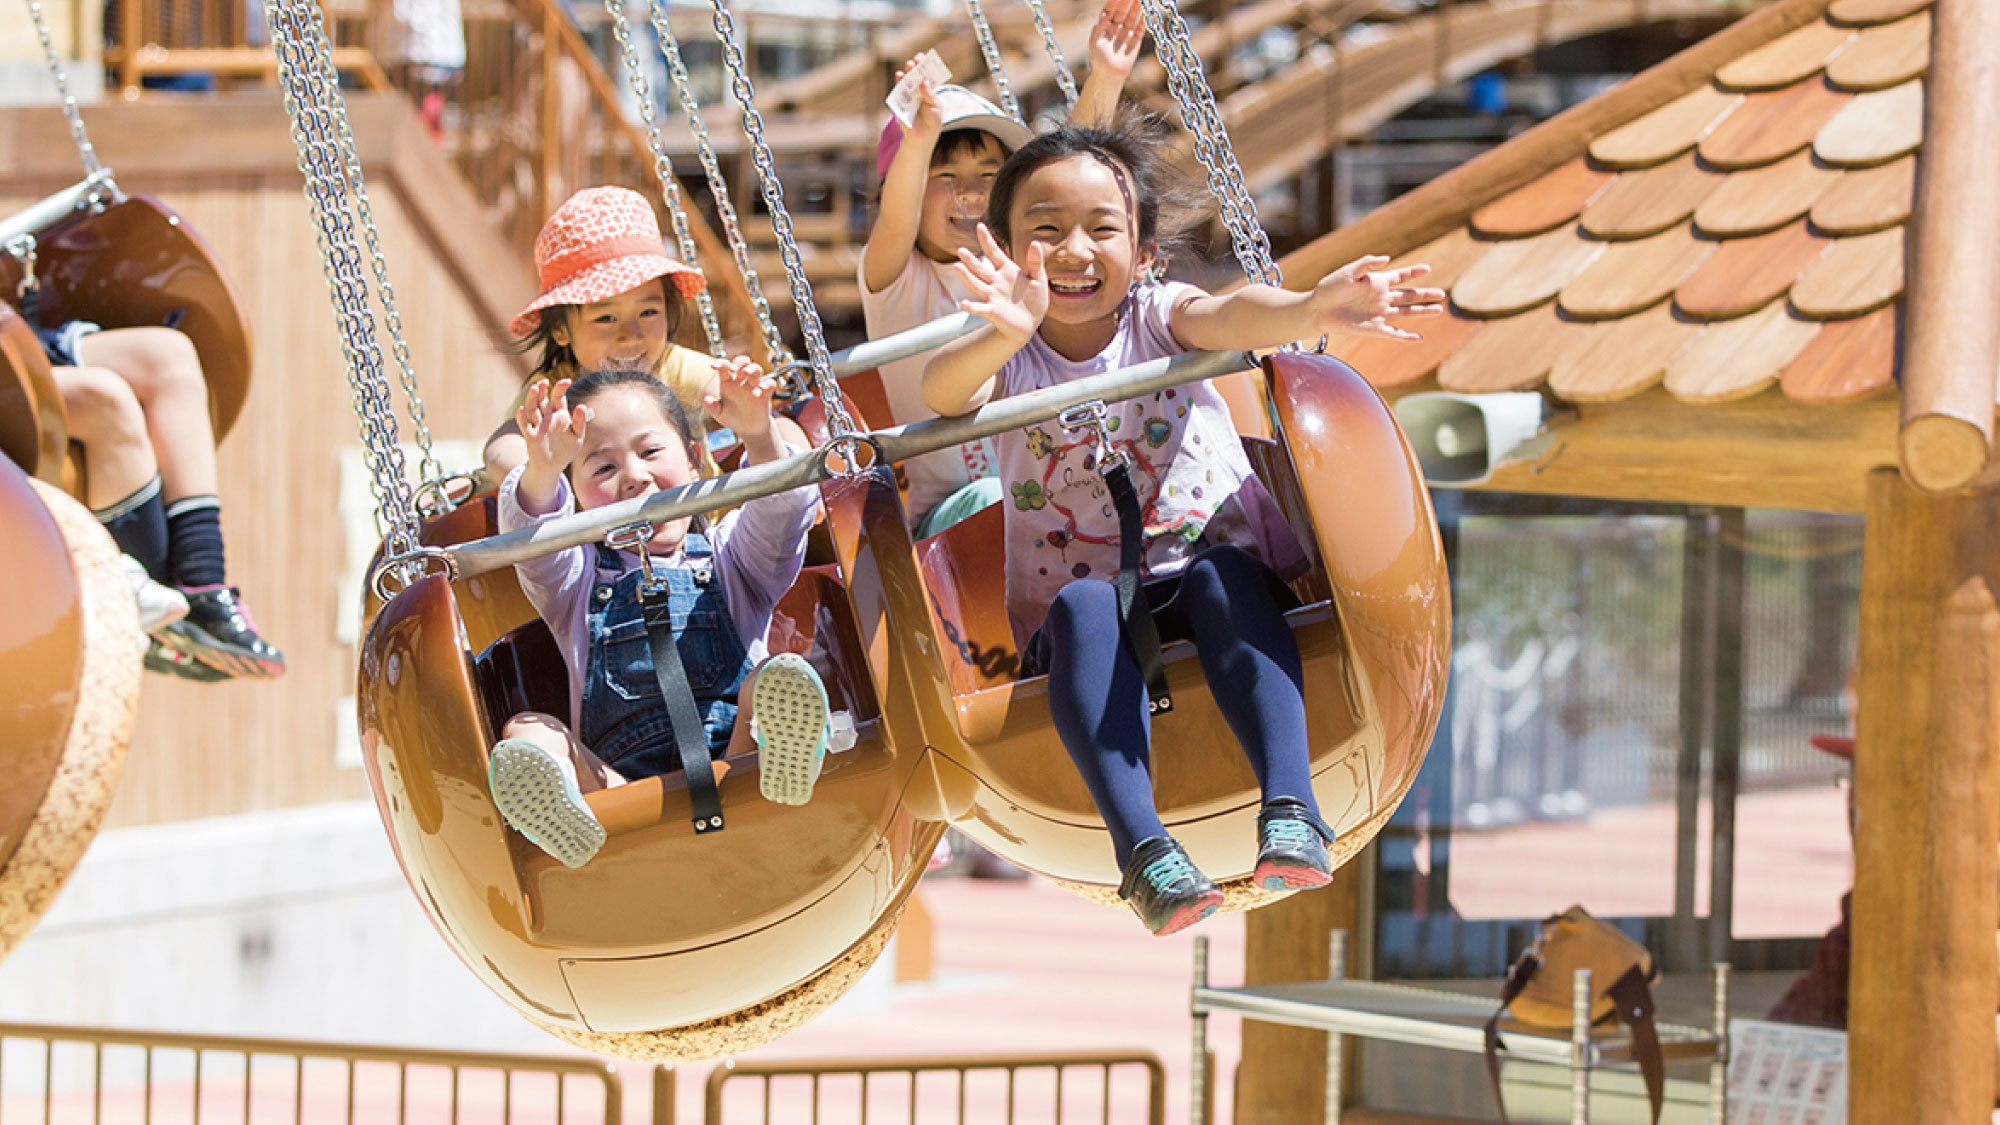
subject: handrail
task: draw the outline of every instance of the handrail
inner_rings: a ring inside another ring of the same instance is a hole
[[[893,334],[860,343],[835,352],[830,356],[832,372],[837,379],[876,368],[883,364],[909,358],[941,346],[970,333],[981,324],[980,318],[966,312],[957,312]]]
[[[113,180],[113,170],[106,168],[69,187],[65,188],[0,219],[0,247],[4,247],[22,235],[34,235],[97,199],[116,202],[124,197]]]
[[[583,1057],[387,1046],[326,1041],[24,1023],[0,1023],[0,1041],[40,1041],[49,1056],[44,1074],[53,1071],[56,1044],[74,1044],[90,1050],[93,1077],[100,1097],[106,1073],[104,1047],[137,1048],[146,1051],[147,1106],[151,1106],[152,1051],[192,1051],[196,1060],[196,1099],[201,1097],[202,1058],[209,1054],[235,1054],[245,1059],[243,1075],[244,1096],[247,1105],[251,1086],[260,1072],[248,1065],[253,1058],[291,1058],[299,1069],[290,1073],[298,1076],[309,1058],[347,1063],[349,1109],[353,1109],[354,1063],[392,1064],[404,1073],[411,1066],[450,1069],[456,1086],[460,1070],[489,1071],[506,1075],[510,1094],[514,1092],[513,1074],[525,1072],[549,1075],[556,1079],[555,1104],[562,1107],[566,1079],[595,1081],[601,1088],[602,1123],[612,1125],[623,1121],[623,1090],[615,1067],[606,1060]],[[654,1071],[656,1119],[662,1073],[669,1097],[672,1089],[672,1071]],[[408,1083],[397,1083],[400,1097]]]
[[[872,1075],[909,1074],[913,1104],[919,1073],[957,1073],[961,1096],[968,1073],[1003,1070],[1009,1077],[1008,1122],[1012,1123],[1016,1101],[1015,1072],[1054,1070],[1057,1074],[1055,1120],[1063,1120],[1061,1072],[1073,1068],[1098,1068],[1105,1073],[1102,1121],[1111,1120],[1111,1070],[1116,1067],[1141,1067],[1147,1075],[1146,1121],[1151,1125],[1164,1125],[1166,1108],[1164,1064],[1150,1051],[1060,1051],[1014,1055],[917,1056],[901,1058],[843,1058],[790,1061],[728,1060],[711,1070],[705,1083],[704,1125],[725,1125],[723,1087],[732,1081],[763,1080],[768,1100],[772,1079],[811,1078],[816,1122],[821,1077],[860,1077],[859,1097],[865,1106],[868,1098],[868,1078]],[[960,1123],[966,1119],[968,1107],[962,1096],[958,1101]]]
[[[613,528],[642,520],[657,523],[740,504],[756,498],[830,479],[840,472],[828,463],[835,455],[851,455],[838,438],[827,447],[744,468],[675,488],[554,519],[536,526],[438,549],[456,579],[468,578],[571,547],[600,541]],[[872,432],[854,439],[871,447],[879,462],[897,462],[1052,419],[1069,407],[1095,400],[1119,401],[1255,367],[1255,359],[1241,352],[1196,352],[1146,362],[991,402],[971,413],[954,418],[938,418]]]

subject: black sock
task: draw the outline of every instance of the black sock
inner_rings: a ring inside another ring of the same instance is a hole
[[[185,588],[221,585],[226,581],[225,552],[219,517],[219,500],[211,494],[182,498],[166,508],[166,522],[169,544],[170,567],[174,585]]]
[[[137,559],[155,581],[167,582],[168,534],[167,521],[160,495],[161,481],[157,475],[138,490],[108,507],[92,512],[111,535],[121,551]]]

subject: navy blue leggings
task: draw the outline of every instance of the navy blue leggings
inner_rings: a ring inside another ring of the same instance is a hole
[[[1275,591],[1283,588],[1274,571],[1238,548],[1218,545],[1199,554],[1178,577],[1178,591],[1165,598],[1174,580],[1148,586],[1162,641],[1192,639],[1209,685],[1227,685],[1213,696],[1258,778],[1264,801],[1292,797],[1317,811],[1311,789],[1300,655]],[[1048,672],[1052,721],[1109,827],[1119,868],[1126,866],[1137,842],[1167,833],[1154,804],[1150,770],[1150,725],[1144,681],[1119,628],[1115,587],[1106,581],[1085,578],[1061,589],[1032,643],[1032,662]]]

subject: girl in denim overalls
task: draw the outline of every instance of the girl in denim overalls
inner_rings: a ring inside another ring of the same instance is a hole
[[[580,866],[598,851],[606,835],[581,794],[681,768],[673,730],[657,681],[638,591],[642,576],[637,553],[598,546],[570,548],[516,565],[523,588],[554,634],[571,676],[571,724],[539,712],[514,715],[492,753],[488,772],[495,802],[509,824],[568,866]],[[688,517],[659,525],[646,545],[653,571],[667,581],[674,640],[712,757],[759,752],[760,791],[770,800],[797,805],[808,800],[832,729],[824,689],[808,661],[794,653],[768,656],[764,640],[774,606],[798,575],[816,502],[811,489],[796,489],[752,500],[714,525]],[[500,524],[507,531],[694,481],[698,444],[685,411],[669,388],[641,372],[597,370],[575,381],[532,386],[517,415],[528,458],[500,487]],[[745,465],[777,459],[784,451],[772,434],[769,381],[755,363],[717,360],[718,388],[704,405],[743,441]],[[749,721],[737,724],[739,705]]]

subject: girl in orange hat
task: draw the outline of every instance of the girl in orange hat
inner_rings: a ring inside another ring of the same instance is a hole
[[[534,245],[534,260],[542,291],[509,324],[523,351],[538,357],[529,385],[569,379],[597,370],[634,370],[649,373],[670,387],[692,419],[704,418],[704,401],[714,401],[718,388],[715,358],[670,342],[687,304],[707,287],[701,271],[668,255],[653,207],[638,193],[619,186],[585,188],[568,198],[545,223]],[[497,483],[527,459],[527,445],[511,416],[488,440],[483,456],[489,478]],[[780,440],[803,449],[811,445],[791,420],[779,418],[775,427]],[[705,476],[718,471],[704,444],[698,469]]]

